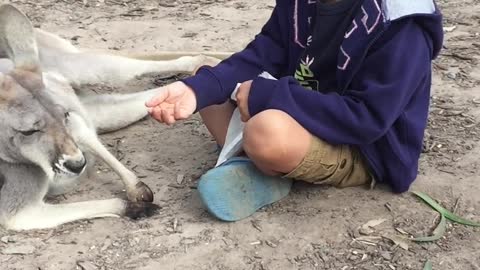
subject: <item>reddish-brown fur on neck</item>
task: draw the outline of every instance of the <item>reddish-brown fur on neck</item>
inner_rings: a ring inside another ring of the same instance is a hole
[[[39,91],[45,87],[43,81],[41,73],[34,71],[27,70],[21,69],[13,69],[15,70],[11,71],[9,75],[19,84],[24,88],[31,92],[35,91]]]
[[[0,104],[3,104],[8,103],[9,100],[12,100],[15,95],[15,91],[13,91],[14,83],[13,79],[9,76],[8,75],[0,74]]]
[[[21,87],[33,94],[37,91],[41,91],[44,87],[44,84],[41,75],[41,73],[29,71],[21,69],[15,69],[7,74],[0,74],[0,104],[8,104],[17,96],[18,88]]]

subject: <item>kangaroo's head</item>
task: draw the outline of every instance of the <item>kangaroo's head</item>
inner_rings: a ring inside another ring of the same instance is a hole
[[[13,62],[13,68],[5,73],[0,73],[0,160],[14,164],[34,165],[41,167],[50,180],[67,177],[76,177],[84,171],[86,161],[84,156],[67,130],[68,112],[61,106],[55,102],[55,98],[49,94],[43,81],[36,42],[34,36],[34,30],[30,22],[25,15],[11,5],[1,5],[0,10],[0,58],[3,54]]]

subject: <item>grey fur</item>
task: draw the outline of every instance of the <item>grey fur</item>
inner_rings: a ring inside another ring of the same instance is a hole
[[[14,62],[17,67],[28,69],[39,66],[39,59],[37,46],[34,35],[34,30],[29,20],[25,20],[25,15],[13,6],[9,5],[3,5],[0,9],[0,57],[3,53]]]
[[[72,87],[87,83],[122,84],[142,73],[160,72],[191,71],[208,59],[202,56],[191,56],[165,61],[149,61],[102,54],[96,55],[81,52],[55,35],[34,29],[26,16],[14,7],[7,4],[0,6],[0,55],[6,55],[14,64],[5,59],[0,60],[0,225],[15,230],[48,228],[80,219],[110,216],[129,216],[133,218],[151,214],[153,197],[151,190],[113,156],[101,143],[97,136],[97,131],[114,131],[133,123],[148,115],[144,103],[162,90],[157,89],[126,95],[110,95],[78,97]],[[94,155],[108,164],[120,177],[126,187],[128,201],[114,199],[55,205],[45,204],[44,197],[61,194],[71,189],[86,174],[85,165],[92,166]]]

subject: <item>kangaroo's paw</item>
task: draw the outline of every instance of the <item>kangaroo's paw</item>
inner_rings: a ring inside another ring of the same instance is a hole
[[[149,202],[127,202],[126,205],[125,212],[125,216],[126,216],[132,219],[138,219],[143,218],[150,217],[157,213],[160,209],[160,206],[157,205]]]
[[[137,182],[135,186],[127,189],[127,197],[130,202],[153,202],[154,197],[153,193],[149,187],[144,183],[140,181],[138,182]]]

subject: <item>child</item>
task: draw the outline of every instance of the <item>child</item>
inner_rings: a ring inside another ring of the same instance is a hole
[[[251,215],[261,207],[279,200],[288,194],[293,179],[318,184],[331,185],[340,188],[372,184],[376,181],[389,184],[395,193],[407,191],[417,175],[418,164],[428,114],[431,83],[431,61],[439,54],[443,40],[442,17],[433,0],[316,0],[278,0],[270,18],[262,30],[244,50],[231,56],[214,67],[201,66],[196,75],[164,87],[166,91],[146,103],[152,117],[163,123],[170,124],[199,112],[218,144],[223,146],[229,121],[235,107],[229,98],[237,83],[241,83],[236,102],[245,124],[243,148],[247,157],[234,158],[211,170],[201,177],[198,189],[202,199],[209,211],[220,220],[235,221]],[[266,79],[257,76],[265,70],[279,80]]]

